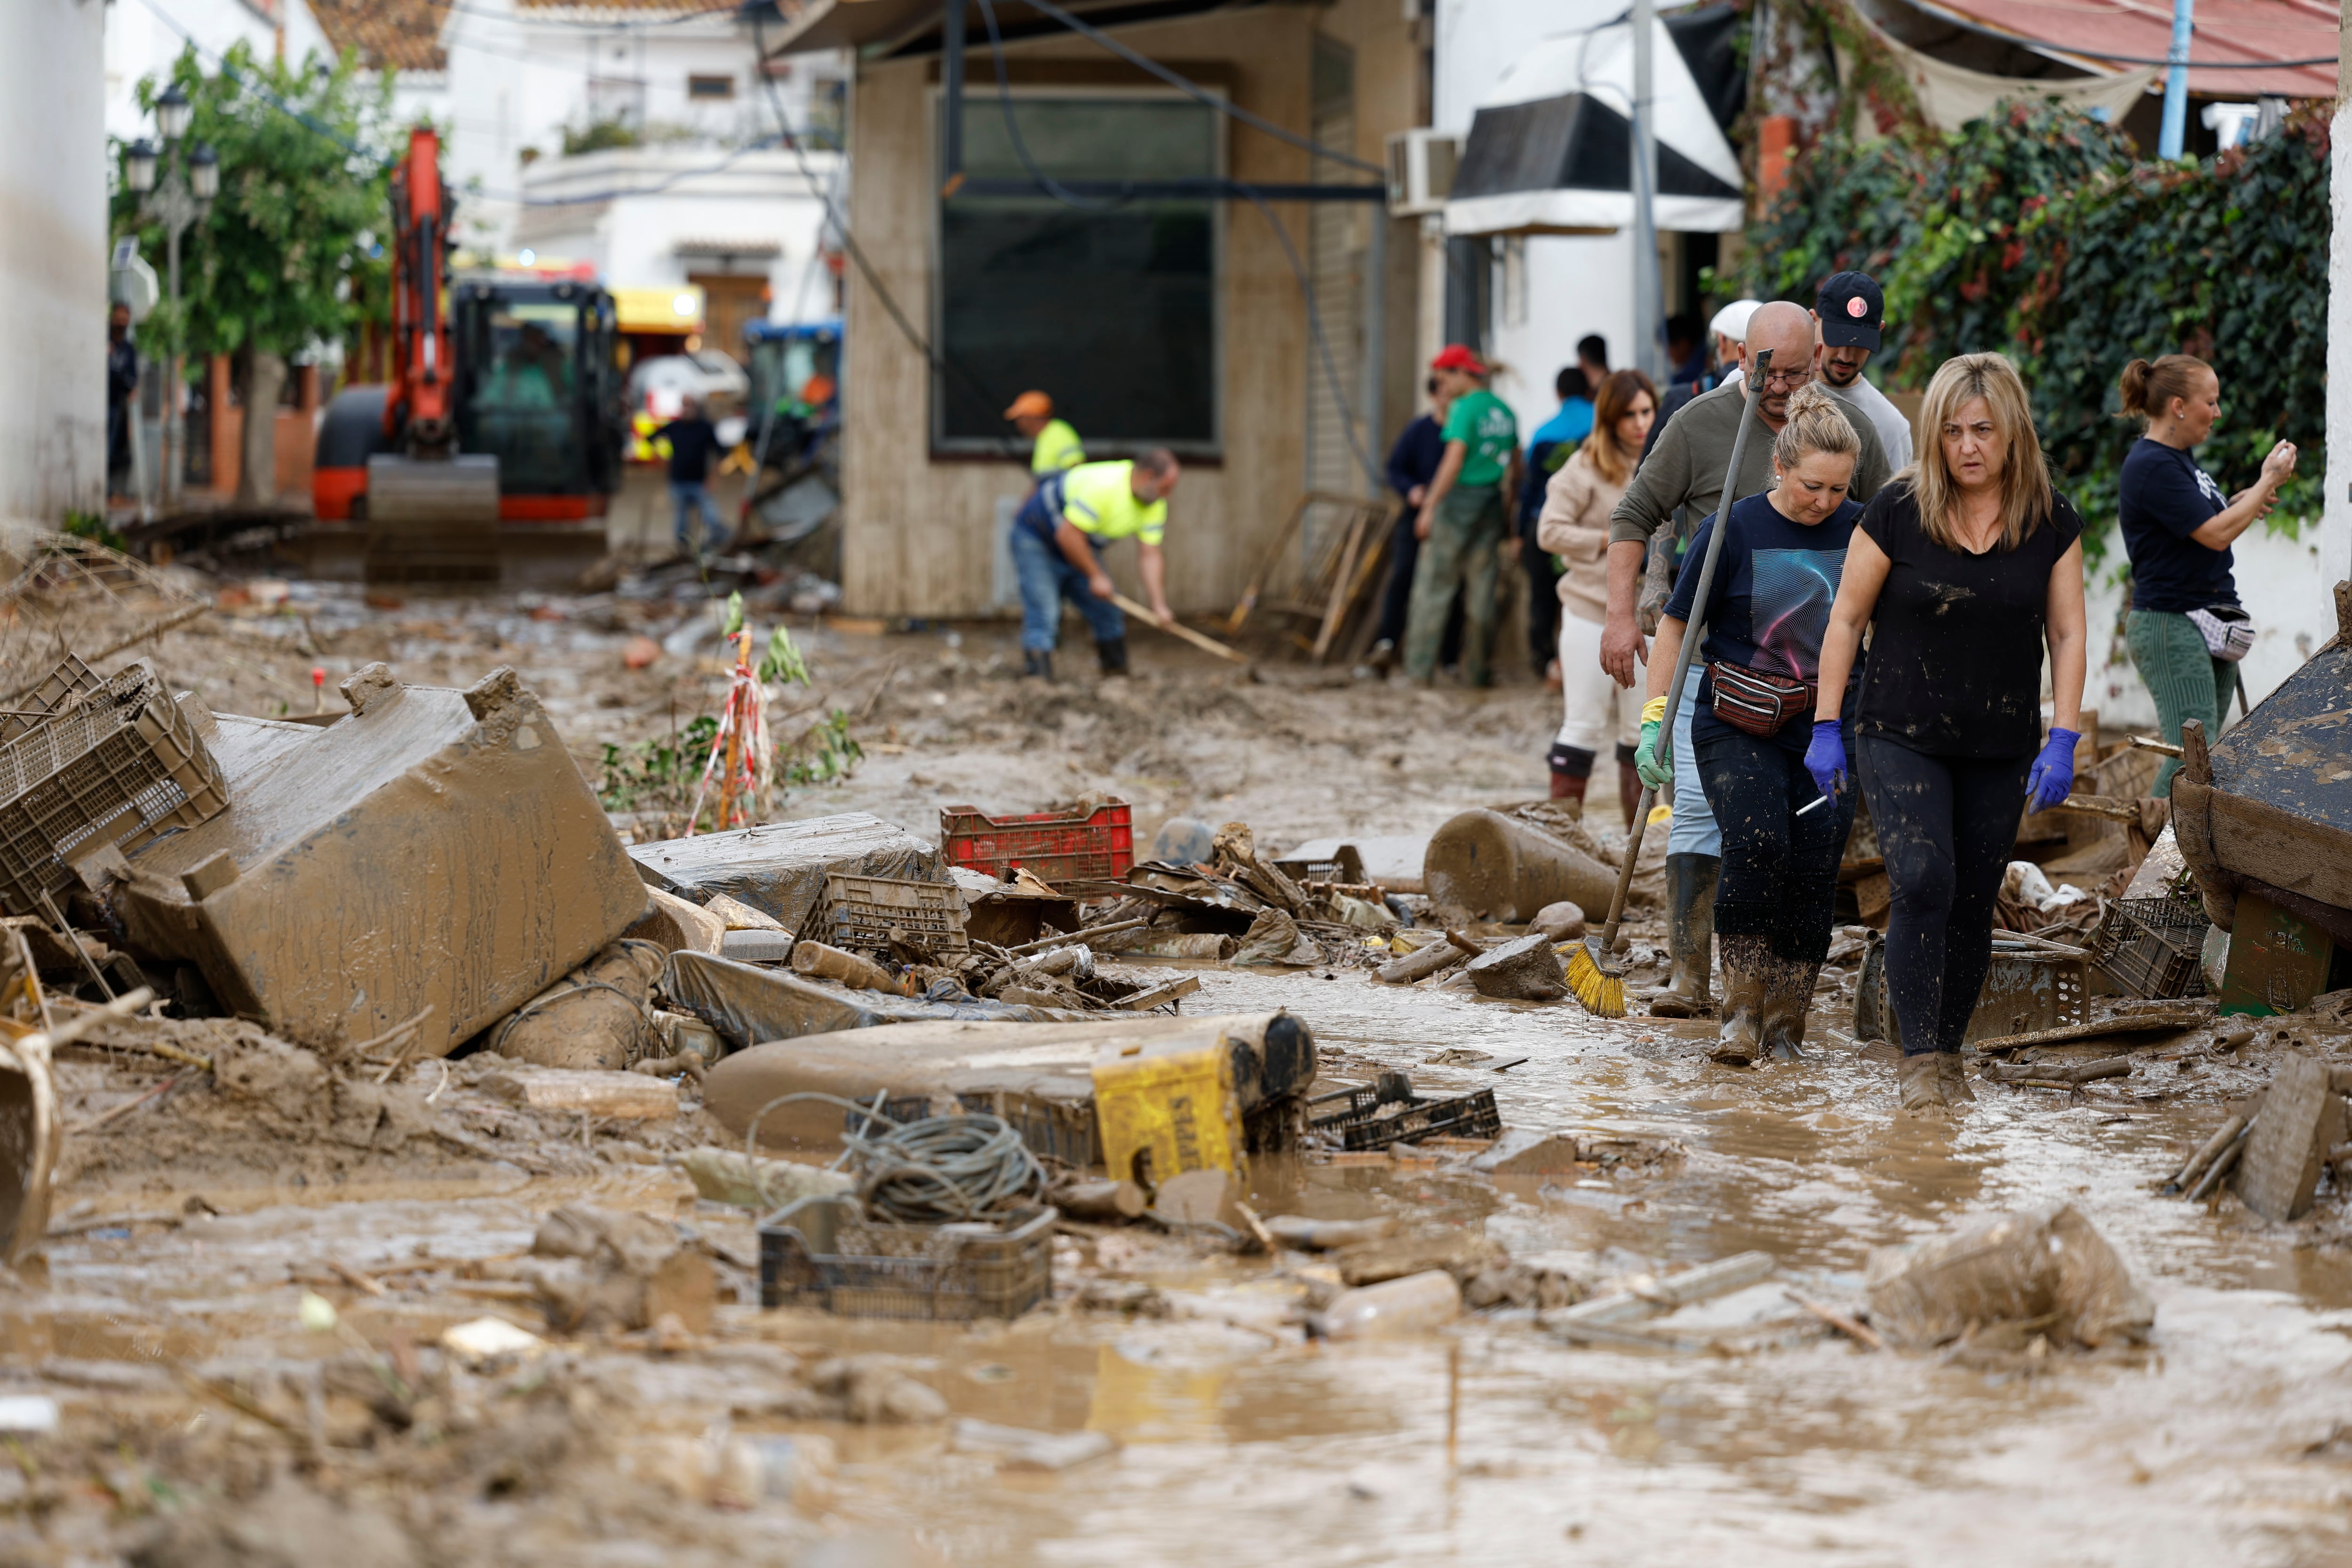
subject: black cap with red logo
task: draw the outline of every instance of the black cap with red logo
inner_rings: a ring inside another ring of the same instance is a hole
[[[1819,290],[1815,310],[1820,321],[1822,341],[1829,346],[1859,346],[1874,352],[1880,348],[1884,300],[1879,285],[1867,274],[1852,270],[1836,273],[1825,280]]]

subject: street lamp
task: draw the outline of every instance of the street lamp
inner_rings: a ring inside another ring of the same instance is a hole
[[[189,146],[184,140],[193,121],[194,107],[184,89],[174,83],[157,99],[152,110],[163,144],[161,153],[153,142],[142,137],[128,149],[124,166],[128,189],[140,195],[142,218],[163,226],[167,246],[167,296],[173,307],[163,437],[163,504],[168,510],[178,510],[184,476],[184,373],[180,337],[180,252],[183,232],[204,218],[219,190],[219,157],[209,145]]]
[[[193,107],[184,89],[175,83],[158,99],[154,110],[159,129],[167,142],[176,142],[187,132],[193,115]]]

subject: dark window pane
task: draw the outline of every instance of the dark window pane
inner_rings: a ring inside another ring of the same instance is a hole
[[[1162,443],[1194,451],[1213,450],[1218,439],[1215,374],[1215,219],[1211,203],[1160,201],[1084,209],[1045,197],[950,200],[941,207],[941,349],[950,363],[936,391],[940,435],[949,446],[996,447],[1007,433],[1000,411],[1016,394],[1033,387],[1047,391],[1088,443],[1102,448]],[[1216,171],[1214,116],[1205,107],[1168,100],[1015,98],[1017,122],[1031,159],[1055,179],[1139,180],[1214,176]],[[966,174],[976,177],[1027,177],[995,94],[975,89],[966,100]]]

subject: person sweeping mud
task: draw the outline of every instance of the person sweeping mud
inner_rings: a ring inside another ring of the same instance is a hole
[[[1885,964],[1904,1050],[1899,1080],[1903,1110],[1923,1113],[1971,1101],[1958,1052],[1989,966],[1995,901],[2023,803],[2041,812],[2070,793],[2085,672],[2085,618],[2080,518],[2051,484],[2021,379],[2005,356],[1982,353],[1947,361],[1925,395],[1922,424],[1930,436],[1916,463],[1867,505],[1855,525],[1820,662],[1820,701],[1804,764],[1824,795],[1846,789],[1850,761],[1866,796],[1893,892]],[[1865,626],[1873,631],[1869,658],[1855,701],[1851,752],[1844,721],[1846,689]],[[2053,723],[2042,741],[2039,692],[2044,642],[2051,658]]]
[[[1836,398],[1816,385],[1794,393],[1771,450],[1774,488],[1705,520],[1692,545],[1702,560],[1713,529],[1726,531],[1706,604],[1695,605],[1698,573],[1685,572],[1664,608],[1653,648],[1637,767],[1645,784],[1663,788],[1673,774],[1655,757],[1674,664],[1694,616],[1704,622],[1706,669],[1692,725],[1697,774],[1721,835],[1722,858],[1714,914],[1725,984],[1723,1017],[1713,1059],[1745,1067],[1767,1054],[1800,1058],[1814,982],[1827,953],[1833,921],[1837,868],[1854,814],[1852,792],[1822,798],[1807,772],[1806,756],[1822,642],[1860,505],[1849,498],[1862,442]]]
[[[1023,602],[1022,644],[1025,676],[1052,679],[1063,597],[1076,604],[1093,632],[1102,674],[1124,677],[1129,669],[1124,616],[1112,599],[1114,586],[1098,556],[1103,546],[1131,536],[1138,541],[1139,571],[1154,617],[1163,627],[1174,620],[1165,598],[1165,563],[1161,549],[1168,503],[1181,476],[1178,462],[1166,449],[1154,449],[1135,459],[1086,464],[1045,478],[1015,516],[1010,543]]]

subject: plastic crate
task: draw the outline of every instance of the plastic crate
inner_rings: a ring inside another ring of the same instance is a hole
[[[1361,1089],[1349,1110],[1317,1120],[1311,1124],[1316,1131],[1337,1134],[1347,1152],[1384,1150],[1397,1143],[1438,1137],[1489,1140],[1501,1136],[1501,1121],[1493,1091],[1488,1089],[1453,1099],[1421,1100],[1395,1109],[1379,1106],[1373,1089]]]
[[[0,744],[16,739],[77,699],[106,684],[79,655],[68,654],[63,661],[29,693],[14,704],[11,711],[0,714]]]
[[[2119,900],[2111,905],[2087,946],[2092,963],[2125,993],[2147,999],[2171,999],[2201,995],[2206,993],[2201,966],[2202,946],[2209,924],[2200,901],[2192,897],[2171,896]]]
[[[199,825],[226,810],[227,799],[220,772],[186,713],[166,694],[151,668],[136,663],[0,748],[0,906],[14,915],[37,916],[75,884],[66,858],[95,837],[133,850],[169,830]]]
[[[940,813],[941,851],[950,863],[1001,878],[1018,866],[1048,884],[1077,879],[1122,880],[1135,864],[1131,808],[1127,802],[1105,803],[1086,813],[1045,813],[992,818],[970,805],[943,806]]]
[[[918,942],[938,951],[968,950],[964,906],[960,892],[952,884],[830,873],[825,881],[833,944],[846,950],[877,950],[887,946],[892,930],[904,931]]]
[[[759,1226],[761,1307],[812,1307],[845,1316],[962,1321],[983,1318],[1013,1318],[1051,1298],[1052,1241],[1058,1212],[1049,1206],[1023,1209],[991,1226],[904,1226],[869,1222],[853,1198],[825,1198],[797,1203],[768,1217]]]

